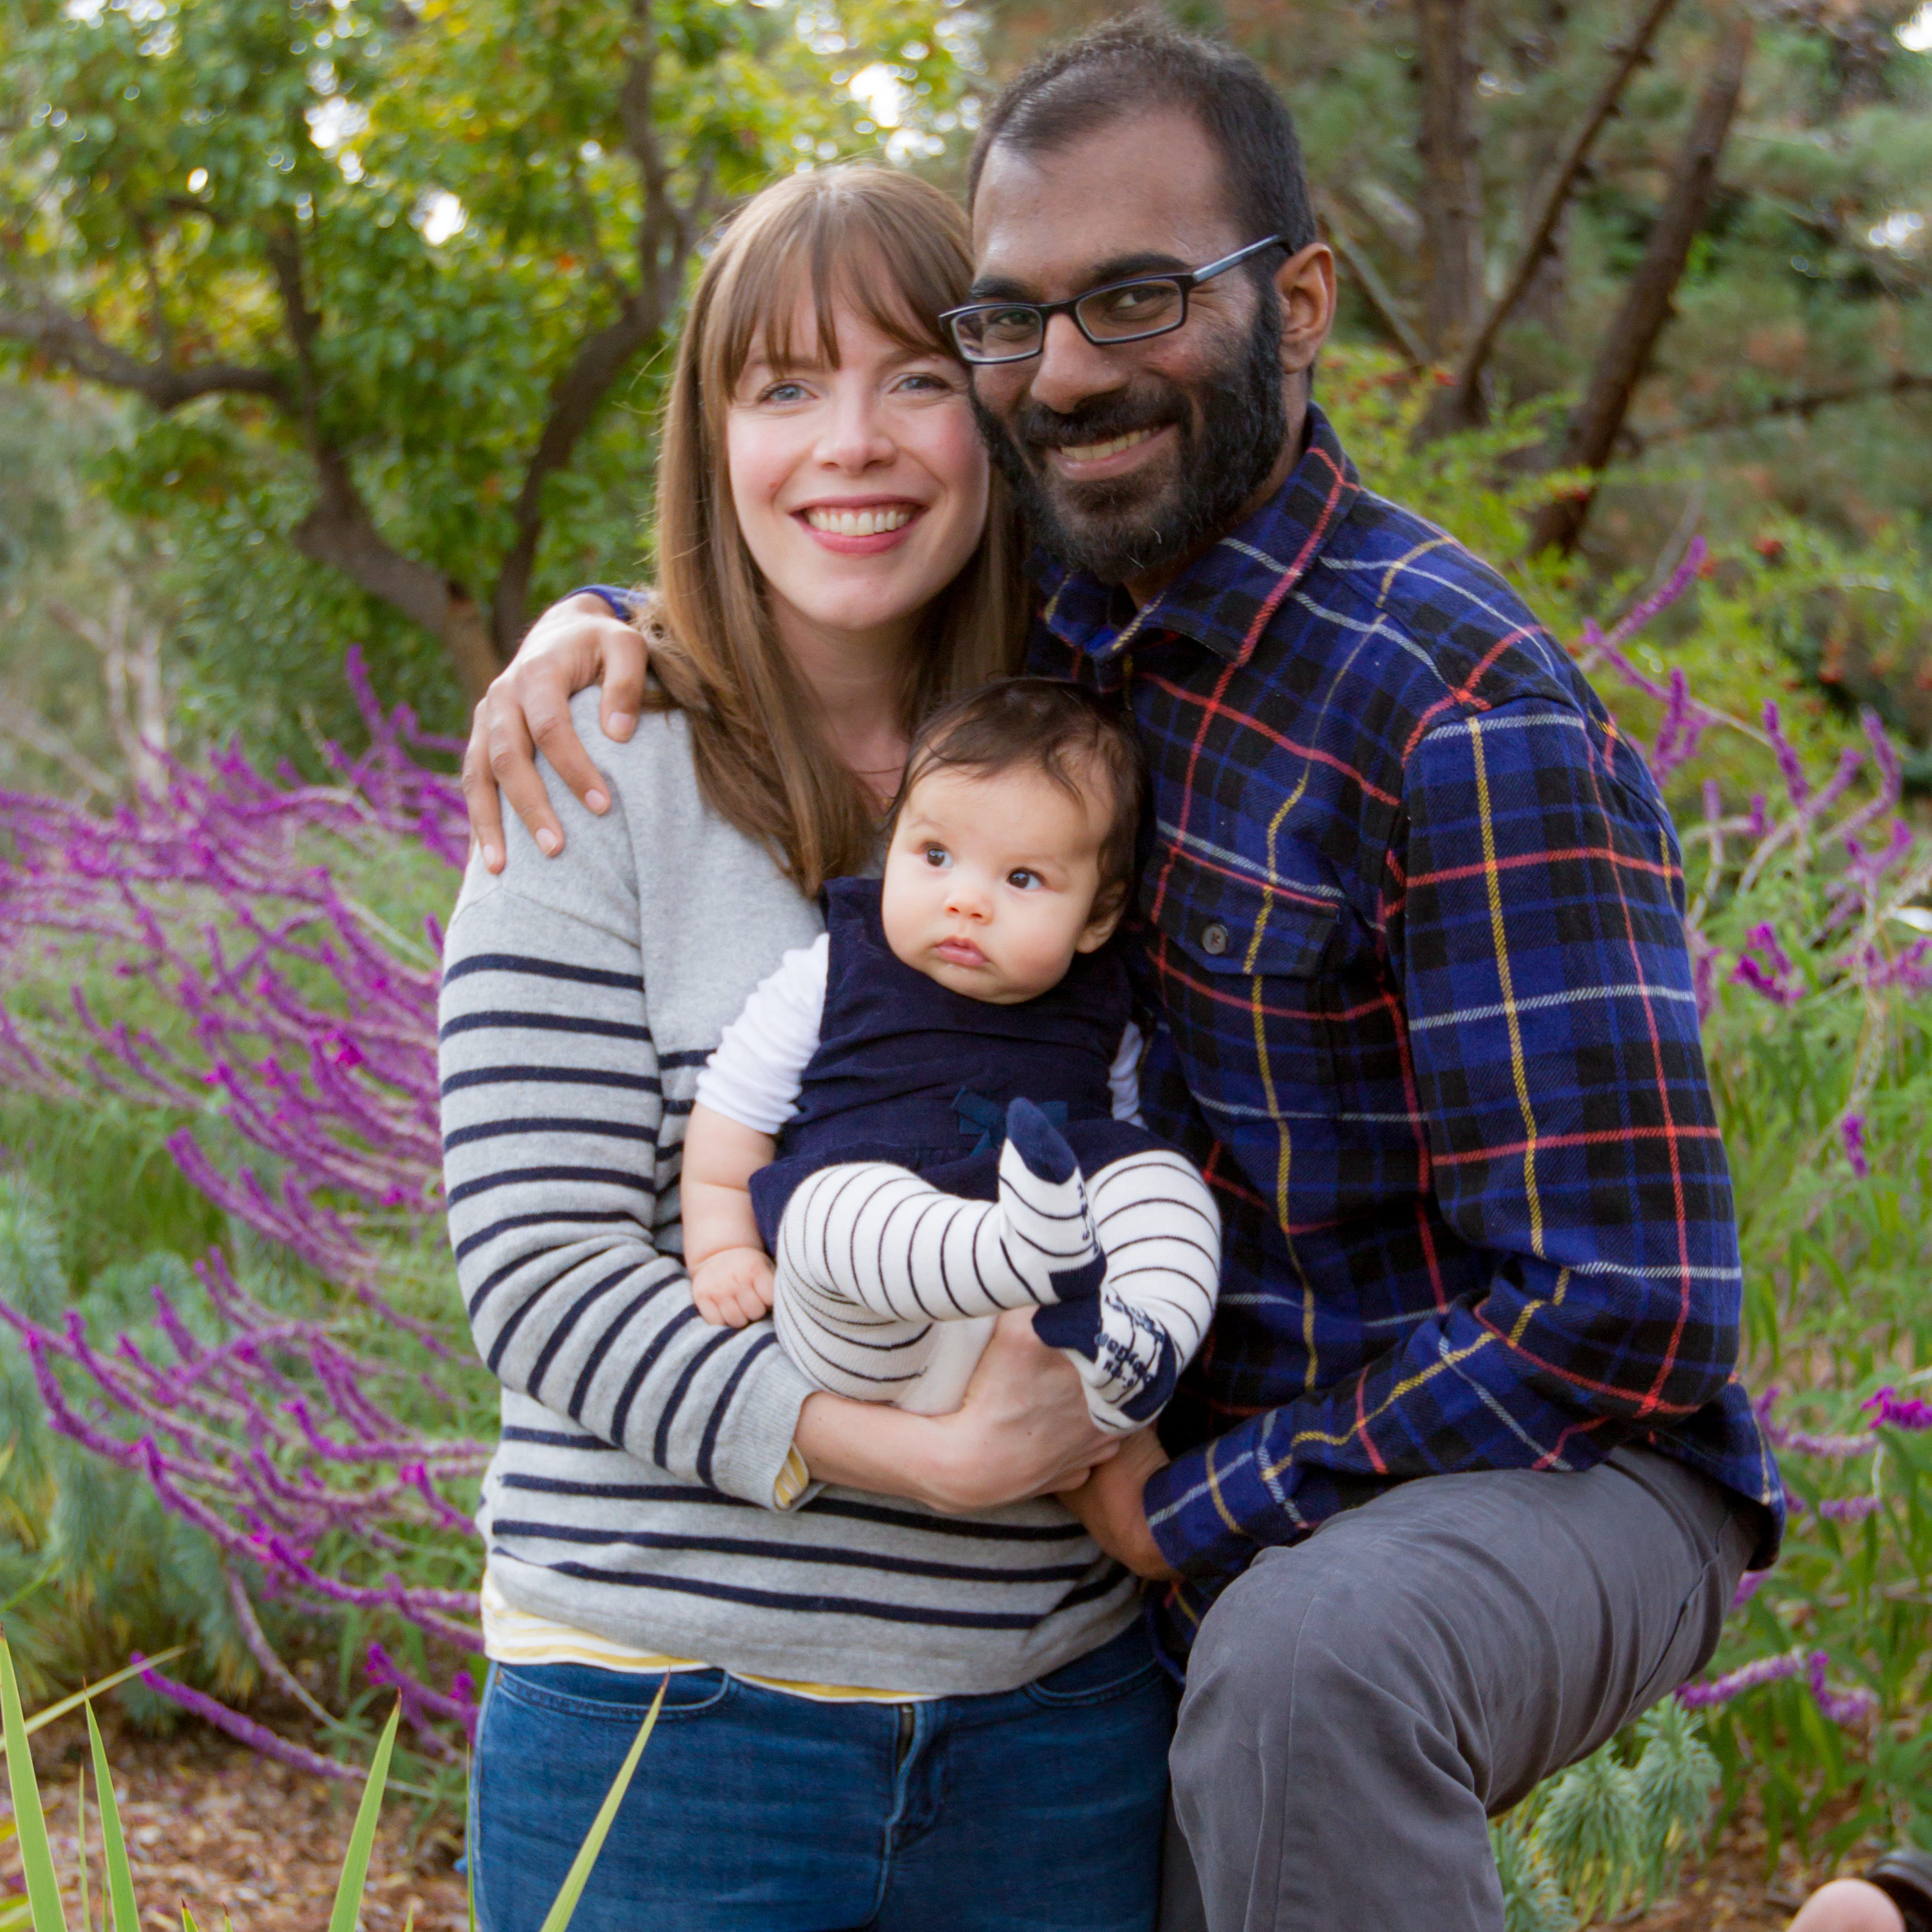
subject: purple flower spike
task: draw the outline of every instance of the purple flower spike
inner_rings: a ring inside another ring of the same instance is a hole
[[[1840,1138],[1846,1158],[1856,1175],[1862,1179],[1869,1177],[1870,1168],[1865,1145],[1866,1120],[1863,1114],[1854,1113],[1846,1114],[1840,1124]]]

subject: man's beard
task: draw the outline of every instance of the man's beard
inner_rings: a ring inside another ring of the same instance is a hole
[[[1264,299],[1245,342],[1192,389],[1150,374],[1067,416],[1035,403],[1024,405],[1009,425],[974,399],[974,412],[994,460],[1010,484],[1034,538],[1060,561],[1110,585],[1159,570],[1185,557],[1225,532],[1274,470],[1288,434],[1279,354],[1281,327],[1278,304]],[[1045,451],[1063,445],[1091,445],[1171,423],[1178,430],[1175,464],[1166,481],[1155,484],[1138,476],[1083,484],[1054,478],[1045,468]]]

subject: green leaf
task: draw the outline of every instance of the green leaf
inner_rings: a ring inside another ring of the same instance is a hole
[[[542,1932],[566,1931],[659,1713],[669,1683],[667,1674],[610,1789],[542,1925]]]
[[[184,1902],[182,1906],[182,1914],[184,1932],[199,1932],[199,1928]]]
[[[355,1932],[379,1819],[381,1802],[401,1712],[399,1700],[378,1744],[350,1838],[329,1923],[328,1932]]]
[[[131,1881],[131,1868],[123,1834],[110,1768],[91,1702],[86,1707],[86,1718],[94,1765],[104,1842],[104,1855],[111,1909],[111,1932],[140,1932],[139,1914]]]
[[[184,1654],[188,1646],[182,1645],[142,1660],[140,1664],[130,1665],[94,1684],[87,1686],[40,1711],[23,1724],[23,1736],[31,1736],[98,1695]],[[0,1753],[5,1750],[4,1744],[0,1744]]]
[[[10,1646],[0,1638],[0,1722],[4,1722],[10,1784],[22,1870],[34,1932],[66,1932],[66,1924],[46,1832],[46,1822],[27,1742],[28,1730],[22,1711]]]

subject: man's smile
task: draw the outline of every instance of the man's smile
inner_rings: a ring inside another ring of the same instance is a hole
[[[1047,447],[1043,454],[1053,472],[1071,480],[1085,480],[1123,474],[1139,466],[1151,453],[1149,446],[1173,432],[1174,424],[1165,424],[1136,429],[1105,441]]]

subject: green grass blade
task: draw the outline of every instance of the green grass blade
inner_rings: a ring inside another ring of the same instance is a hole
[[[183,1932],[199,1932],[199,1928],[184,1901],[182,1906],[182,1914],[183,1925]]]
[[[542,1929],[542,1932],[565,1932],[656,1721],[669,1683],[667,1675],[584,1842],[576,1856]]]
[[[355,1932],[379,1819],[381,1802],[401,1712],[400,1700],[384,1731],[373,1760],[347,1850],[328,1926],[328,1932]]]
[[[86,1792],[86,1767],[84,1763],[78,1770],[76,1796],[79,1904],[82,1932],[92,1932],[92,1911],[87,1847]]]
[[[132,1885],[131,1870],[104,1746],[91,1703],[86,1706],[86,1717],[94,1766],[104,1843],[104,1858],[111,1912],[111,1932],[140,1932],[138,1910]]]
[[[7,1744],[9,1778],[23,1875],[26,1881],[34,1932],[66,1932],[66,1924],[48,1839],[46,1823],[27,1741],[27,1732],[9,1646],[0,1638],[0,1720]]]
[[[45,1708],[24,1722],[24,1734],[29,1736],[96,1696],[141,1674],[143,1671],[164,1664],[185,1653],[188,1646],[178,1646],[170,1650],[145,1659],[140,1664],[130,1666]],[[4,1751],[5,1744],[0,1742],[0,1751]]]

